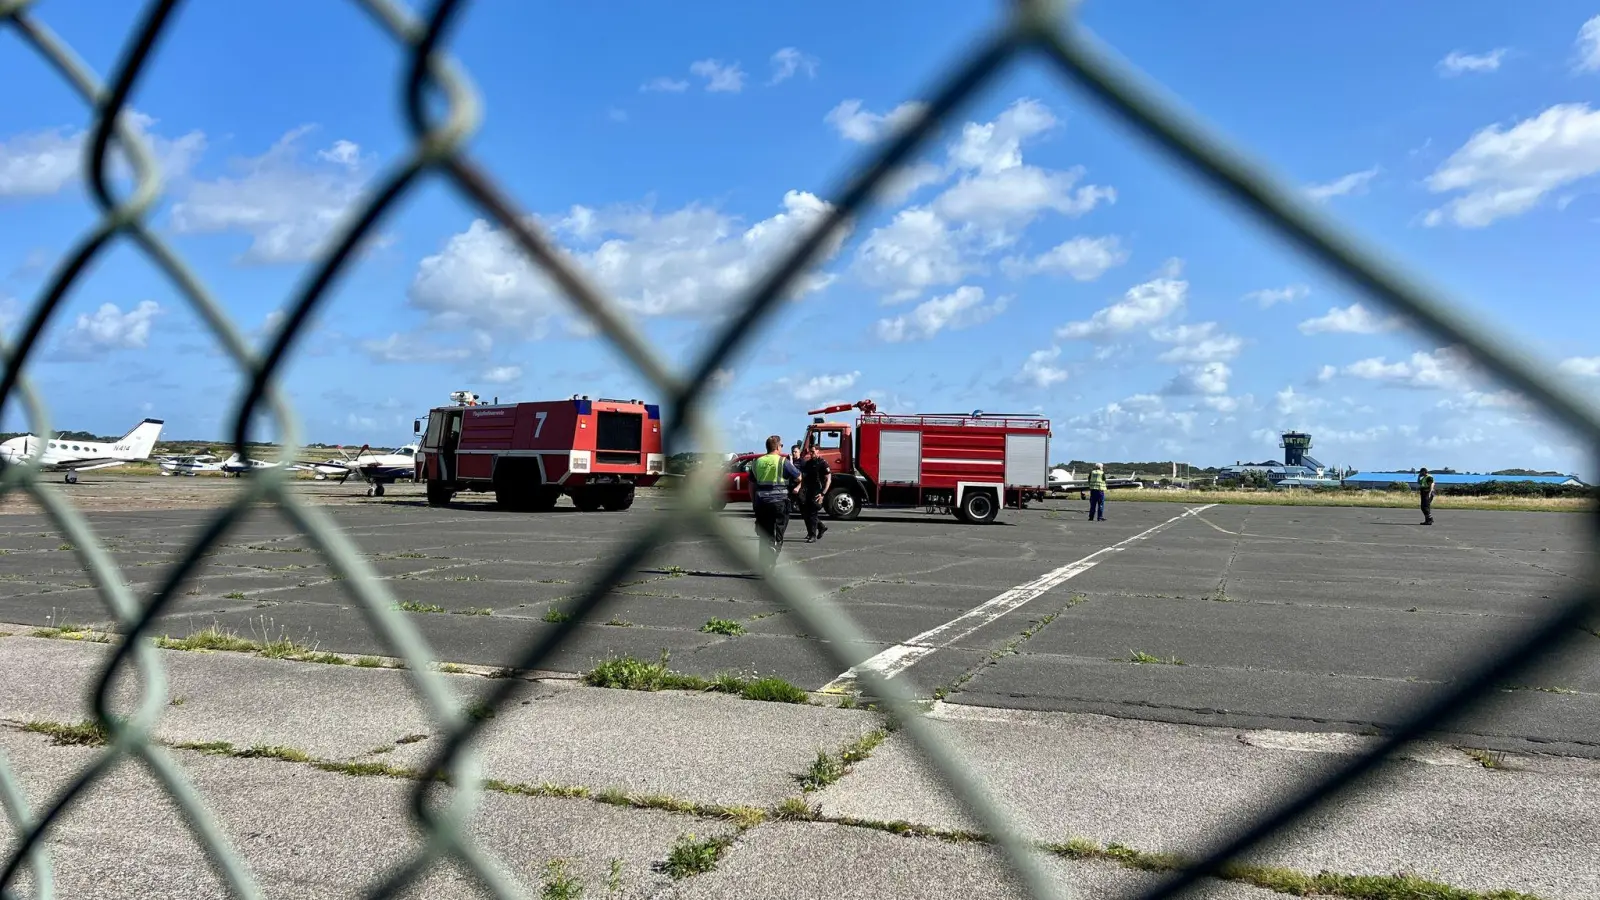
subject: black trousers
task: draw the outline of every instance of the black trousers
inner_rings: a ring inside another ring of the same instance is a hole
[[[800,500],[800,511],[805,523],[808,537],[813,538],[819,537],[828,529],[821,521],[823,505],[820,495],[805,494]]]
[[[757,500],[754,504],[756,530],[762,539],[760,548],[764,557],[769,551],[774,558],[781,549],[789,519],[789,503],[787,499],[779,501]]]
[[[1425,522],[1431,523],[1433,520],[1432,512],[1433,494],[1429,492],[1422,492],[1420,500],[1421,510],[1425,518]]]

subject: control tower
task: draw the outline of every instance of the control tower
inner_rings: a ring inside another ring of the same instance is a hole
[[[1307,457],[1307,452],[1312,446],[1312,438],[1310,434],[1297,432],[1283,433],[1280,447],[1284,449],[1284,464],[1289,467],[1300,466],[1315,468],[1322,467],[1316,461]]]

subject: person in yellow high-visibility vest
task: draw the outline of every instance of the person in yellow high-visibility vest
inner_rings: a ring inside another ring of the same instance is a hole
[[[796,489],[801,477],[800,471],[782,451],[782,441],[778,435],[771,435],[766,442],[766,454],[754,460],[751,467],[753,482],[753,501],[757,534],[763,568],[769,572],[775,567],[777,558],[781,551],[789,516],[790,496]]]
[[[1092,521],[1105,521],[1104,511],[1107,483],[1102,464],[1096,464],[1088,477],[1088,482],[1090,502],[1088,519]]]

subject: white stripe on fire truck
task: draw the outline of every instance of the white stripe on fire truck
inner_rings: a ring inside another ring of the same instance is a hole
[[[1034,580],[1006,591],[950,621],[885,650],[844,673],[819,690],[826,693],[839,693],[855,683],[861,671],[872,670],[887,678],[892,678],[932,653],[971,635],[979,629],[1098,564],[1104,557],[1119,551],[1132,543],[1146,538],[1185,518],[1212,508],[1215,504],[1186,509],[1183,513],[1140,533],[1045,574]]]
[[[924,464],[931,463],[973,465],[983,465],[1002,466],[1006,464],[1003,460],[956,459],[953,458],[922,458]]]

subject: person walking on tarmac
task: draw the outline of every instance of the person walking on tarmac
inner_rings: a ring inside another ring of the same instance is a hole
[[[817,454],[815,447],[807,446],[802,452],[802,460],[799,467],[802,474],[800,506],[807,530],[806,542],[820,541],[828,529],[821,519],[824,498],[831,485],[831,471],[827,461]]]
[[[766,453],[752,463],[754,514],[762,565],[769,574],[775,567],[777,558],[781,551],[789,516],[790,497],[802,475],[791,460],[783,454],[781,437],[772,434],[766,441]]]
[[[1426,468],[1420,468],[1418,478],[1421,510],[1424,516],[1423,525],[1433,525],[1432,505],[1435,497],[1435,479]]]
[[[1090,504],[1088,518],[1092,521],[1105,521],[1104,513],[1106,490],[1107,485],[1103,465],[1096,463],[1089,476],[1088,480]]]

